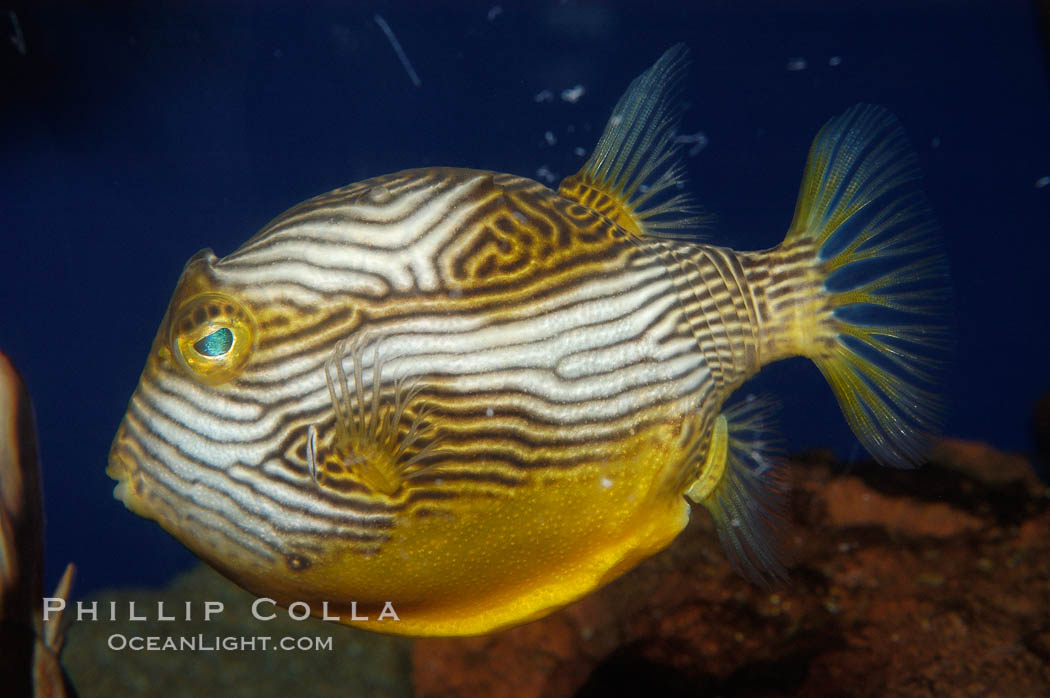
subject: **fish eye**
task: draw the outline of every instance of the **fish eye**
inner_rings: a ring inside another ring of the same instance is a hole
[[[219,357],[229,352],[233,345],[233,341],[234,337],[232,332],[229,328],[223,327],[209,334],[200,340],[194,343],[193,347],[196,352],[204,356],[215,357]]]
[[[193,297],[181,305],[173,315],[170,333],[171,350],[181,366],[194,378],[208,385],[222,384],[238,376],[251,355],[256,334],[255,320],[248,310],[233,298],[222,294],[208,293]]]

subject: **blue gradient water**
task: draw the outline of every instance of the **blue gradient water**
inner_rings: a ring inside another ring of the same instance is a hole
[[[78,9],[71,3],[23,3],[15,7],[27,53],[4,39],[0,119],[0,204],[4,243],[0,253],[0,346],[23,371],[37,406],[48,519],[49,588],[68,559],[79,563],[78,594],[103,586],[159,583],[192,563],[192,555],[154,524],[124,511],[104,473],[108,448],[184,261],[203,246],[225,255],[281,211],[304,198],[371,175],[426,165],[461,165],[536,176],[541,167],[562,177],[578,169],[626,84],[671,45],[682,40],[693,50],[684,133],[704,132],[709,146],[688,160],[691,186],[714,220],[708,240],[742,249],[778,244],[790,219],[808,143],[825,120],[857,102],[877,102],[896,112],[914,142],[944,235],[956,287],[957,360],[946,387],[952,406],[947,433],[1017,451],[1029,450],[1028,413],[1037,396],[1050,387],[1045,299],[1050,241],[1050,186],[1035,185],[1050,174],[1050,83],[1032,6],[1023,2],[886,2],[792,3],[670,3],[655,12],[628,3],[547,1],[524,3],[417,3],[142,3],[130,8]],[[799,359],[769,368],[752,388],[781,398],[783,430],[789,450],[829,445],[846,457],[862,457],[826,385],[811,364]],[[394,31],[423,84],[415,87],[373,16],[379,13]],[[575,103],[560,99],[562,89],[585,87]]]

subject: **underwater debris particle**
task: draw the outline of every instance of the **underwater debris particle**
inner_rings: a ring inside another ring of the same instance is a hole
[[[488,10],[487,17],[488,21],[490,22],[494,21],[496,17],[504,11],[500,5],[496,5]]]
[[[555,145],[557,141],[556,137],[553,132],[549,130],[545,132],[544,137],[547,144],[551,146]]]
[[[702,132],[698,132],[694,134],[686,134],[675,136],[675,143],[686,144],[693,144],[688,153],[689,156],[694,156],[706,148],[709,142],[707,136]]]
[[[11,42],[19,53],[25,57],[27,50],[23,34],[16,14],[13,10],[9,10],[8,14],[12,27],[13,32],[9,38]]]
[[[933,149],[939,148],[941,144],[941,140],[940,137],[933,137],[930,144]]]
[[[560,95],[562,100],[569,103],[576,103],[585,93],[585,88],[581,85],[577,84],[576,86],[562,90]]]
[[[492,407],[488,407],[487,409],[486,407],[486,417],[490,417],[494,416],[494,411]]]
[[[836,67],[841,64],[842,60],[840,56],[832,56],[829,58],[828,65],[831,67]]]
[[[582,157],[586,156],[587,152],[585,148],[578,146],[574,148],[574,154],[578,156],[578,157]]]
[[[545,89],[534,95],[533,99],[537,103],[547,103],[553,101],[553,91]]]
[[[421,81],[411,64],[396,37],[387,23],[380,15],[376,14],[374,20],[387,37],[390,43],[415,87],[421,87]]]
[[[1034,186],[1038,189],[1044,188],[1050,185],[1050,176],[1043,176],[1036,180]]]
[[[794,72],[801,71],[807,69],[807,61],[801,57],[794,57],[789,59],[786,65],[786,70]]]
[[[536,174],[538,178],[547,183],[551,184],[558,180],[558,176],[545,165],[543,165],[537,169]]]

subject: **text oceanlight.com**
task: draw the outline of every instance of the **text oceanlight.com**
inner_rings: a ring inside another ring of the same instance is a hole
[[[107,643],[108,648],[115,651],[263,651],[271,650],[290,651],[333,651],[333,642],[331,637],[285,636],[278,638],[267,636],[211,636],[202,634],[181,636],[128,636],[117,633],[109,636]]]

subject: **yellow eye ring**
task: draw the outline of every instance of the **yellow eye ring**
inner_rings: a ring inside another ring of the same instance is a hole
[[[174,315],[170,330],[170,347],[179,364],[193,377],[208,385],[218,385],[229,381],[241,373],[251,355],[257,333],[255,319],[245,307],[231,297],[216,293],[206,293],[194,297],[185,302]]]

